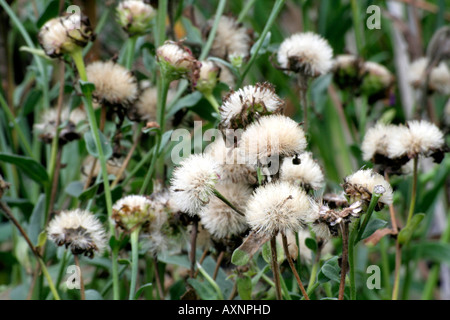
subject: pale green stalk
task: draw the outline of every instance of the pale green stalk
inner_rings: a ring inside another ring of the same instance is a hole
[[[83,97],[83,101],[85,105],[92,134],[93,135],[100,162],[104,187],[104,191],[108,216],[110,234],[114,235],[114,225],[111,218],[112,216],[112,198],[108,176],[106,160],[100,138],[98,125],[96,120],[95,113],[92,103],[92,97],[90,92],[88,95]],[[86,71],[81,49],[77,50],[71,55],[77,68],[81,81],[88,81]],[[113,280],[114,292],[114,299],[119,300],[119,287],[117,260],[113,254],[112,261]]]
[[[277,0],[274,5],[271,12],[267,22],[259,38],[260,41],[259,41],[257,46],[254,51],[249,61],[246,65],[239,82],[237,83],[237,87],[240,87],[250,69],[254,62],[257,57],[258,53],[262,46],[264,41],[263,41],[267,35],[267,34],[275,21],[285,2],[285,0]]]
[[[132,268],[131,279],[129,296],[129,300],[135,300],[136,288],[137,276],[138,272],[139,258],[139,237],[140,227],[139,227],[132,231],[131,236],[132,261],[131,262]]]

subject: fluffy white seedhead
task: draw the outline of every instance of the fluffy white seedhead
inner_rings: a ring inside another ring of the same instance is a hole
[[[96,177],[100,174],[101,170],[101,165],[99,160],[89,154],[84,160],[82,164],[81,171],[82,178],[83,182],[86,182],[92,170],[92,175],[91,182],[95,181]],[[117,177],[120,174],[120,170],[122,166],[123,162],[121,159],[115,158],[110,158],[107,162],[107,169],[108,175],[113,175]],[[120,177],[121,181],[125,177],[125,173],[123,172]]]
[[[384,191],[379,199],[379,203],[388,205],[393,203],[393,191],[391,185],[385,180],[383,176],[375,172],[371,169],[362,169],[346,177],[343,185],[345,193],[355,200],[360,200],[370,201],[376,187],[381,186]]]
[[[41,28],[38,34],[39,43],[47,55],[51,57],[58,57],[66,53],[71,53],[83,47],[95,37],[92,29],[86,16],[79,14],[72,14],[70,15],[54,18],[46,22]]]
[[[263,116],[257,121],[248,126],[242,135],[239,144],[241,155],[245,158],[247,163],[254,165],[268,165],[272,161],[272,165],[278,165],[274,161],[279,161],[279,158],[290,157],[301,154],[305,150],[307,143],[303,129],[299,124],[290,118],[282,115]],[[278,167],[272,168],[278,170],[279,162]]]
[[[148,87],[143,90],[135,104],[136,110],[140,118],[144,121],[157,121],[157,93],[158,91],[156,87]],[[166,104],[169,105],[175,96],[176,92],[172,89],[168,89]]]
[[[78,124],[86,120],[86,116],[85,112],[78,108],[71,111],[67,108],[66,108],[61,111],[60,120],[60,126],[66,123],[65,127],[60,130],[59,135],[60,143],[63,144],[80,138],[81,130],[77,128]],[[45,110],[41,115],[40,123],[35,123],[33,127],[43,141],[50,144],[55,135],[58,113],[55,108]]]
[[[325,183],[324,175],[322,169],[318,163],[312,158],[312,153],[308,152],[304,152],[297,159],[293,157],[285,158],[282,164],[280,174],[280,179],[302,187],[306,189],[310,189],[317,190],[323,187]],[[295,165],[299,159],[300,163]]]
[[[91,258],[94,256],[94,252],[101,253],[105,248],[107,239],[105,231],[101,223],[91,212],[78,209],[73,210],[63,211],[60,214],[55,216],[50,222],[47,228],[49,239],[59,246],[63,245],[71,250],[73,254],[83,254]]]
[[[295,72],[300,73],[306,77],[316,77],[328,73],[333,65],[333,51],[327,40],[312,32],[307,32],[303,33],[297,33],[284,40],[280,45],[277,56],[278,62],[281,68]]]
[[[235,235],[239,235],[245,231],[248,227],[245,217],[237,213],[221,200],[215,197],[199,212],[202,224],[214,238],[221,239]],[[241,183],[224,182],[216,185],[218,191],[240,211],[244,211],[247,202],[253,191],[247,184]]]
[[[226,16],[221,16],[210,52],[211,55],[230,61],[236,58],[240,58],[244,59],[248,57],[250,50],[252,40],[248,30],[239,23],[232,17]],[[209,26],[212,26],[212,21],[208,21]]]
[[[263,115],[278,114],[284,111],[285,102],[276,94],[273,86],[267,82],[265,83],[258,83],[255,85],[249,85],[242,88],[237,91],[233,91],[224,98],[220,110],[221,121],[219,125],[223,128],[233,129],[244,128],[256,119]]]
[[[428,85],[428,89],[432,92],[436,91],[442,94],[446,95],[450,94],[450,72],[445,62],[441,62],[440,64],[431,69],[429,74]],[[410,66],[408,71],[409,81],[413,87],[419,89],[422,85],[425,80],[426,74],[426,69],[429,62],[428,58],[423,57],[414,61]]]
[[[284,181],[280,181],[271,183],[258,187],[248,201],[245,213],[248,223],[252,230],[262,233],[268,236],[274,236],[279,232],[296,231],[311,221],[311,212],[310,203],[307,195],[301,188]]]
[[[406,155],[411,158],[420,155],[425,156],[429,156],[433,153],[443,148],[445,144],[444,135],[440,129],[434,124],[424,120],[415,120],[407,122],[407,127],[403,127],[389,144],[388,149],[389,158],[396,158]]]
[[[370,128],[366,131],[361,147],[363,154],[363,158],[365,161],[369,161],[373,160],[374,156],[377,154],[387,157],[389,156],[388,151],[389,146],[393,140],[399,135],[404,128],[394,125],[388,125],[381,123],[377,123],[374,127]]]
[[[178,167],[173,172],[171,183],[171,191],[173,194],[174,201],[181,210],[193,216],[197,214],[203,206],[204,206],[209,202],[214,190],[216,184],[220,177],[221,170],[219,164],[217,164],[211,156],[204,154],[193,154],[182,161]]]
[[[221,181],[229,180],[230,181],[236,183],[241,181],[250,184],[255,184],[257,181],[257,174],[254,167],[246,164],[245,160],[240,154],[239,149],[235,148],[232,146],[227,147],[226,143],[220,136],[216,140],[205,148],[205,153],[209,155],[219,164]]]
[[[117,105],[126,107],[134,103],[138,97],[139,91],[136,78],[134,76],[128,69],[112,61],[103,62],[101,61],[97,61],[90,64],[86,68],[86,72],[88,81],[94,83],[95,89],[92,96],[100,103],[104,103],[108,105],[116,106]]]

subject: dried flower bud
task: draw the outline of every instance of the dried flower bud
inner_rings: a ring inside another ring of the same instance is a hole
[[[73,14],[51,19],[46,22],[41,28],[38,35],[39,43],[47,55],[53,58],[62,56],[62,55],[67,53],[69,54],[80,48],[85,47],[89,41],[93,41],[95,37],[89,21],[88,17],[82,14]]]
[[[167,214],[165,210],[165,206],[159,202],[150,200],[150,199],[144,196],[134,195],[130,195],[118,200],[114,205],[112,218],[115,222],[117,227],[119,227],[126,232],[130,232],[139,227],[144,233],[149,233],[154,230],[160,231],[161,227],[167,220]]]
[[[361,89],[361,93],[367,96],[370,104],[380,99],[389,98],[390,92],[394,83],[394,77],[388,69],[382,65],[371,61],[366,61],[364,64],[364,69],[365,75],[364,75],[360,89]]]
[[[195,87],[199,91],[205,94],[210,94],[217,84],[219,80],[221,69],[215,62],[206,60],[208,61],[202,61],[198,80]]]
[[[393,193],[392,188],[388,182],[384,178],[384,177],[370,169],[366,169],[364,170],[360,170],[345,178],[343,186],[345,192],[350,198],[350,202],[362,201],[368,204],[371,200],[372,194],[379,189],[381,185],[385,191],[379,199],[375,210],[381,210],[384,204],[388,205],[392,203],[393,199]]]
[[[156,10],[150,5],[145,3],[141,0],[127,0],[120,2],[116,9],[116,13],[118,22],[121,26],[128,34],[130,37],[142,35],[148,32],[151,26],[151,21],[155,18],[156,14]]]
[[[198,80],[201,63],[195,59],[192,53],[189,49],[178,42],[168,40],[156,50],[156,58],[161,68],[163,75],[172,81],[182,78],[188,78],[194,86]]]
[[[363,67],[364,63],[362,59],[356,56],[347,54],[343,54],[336,57],[332,68],[334,81],[340,89],[344,90],[350,88],[355,91],[359,91],[360,86],[364,75],[364,69]]]

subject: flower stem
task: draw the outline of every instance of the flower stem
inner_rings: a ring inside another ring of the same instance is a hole
[[[286,235],[283,233],[280,235],[282,236],[282,240],[284,252],[292,271],[302,293],[306,300],[310,300],[308,295],[305,289],[298,273],[293,262],[291,257],[289,253]]]
[[[342,243],[342,252],[341,273],[341,277],[340,282],[338,300],[344,300],[345,282],[347,271],[347,266],[349,259],[349,234],[348,225],[347,223],[343,223],[342,225],[341,223]]]
[[[366,215],[361,226],[358,231],[355,241],[355,243],[359,242],[370,219],[381,195],[382,194],[375,193],[375,191],[372,195],[370,204],[366,213]]]
[[[276,293],[276,299],[278,300],[282,300],[280,274],[277,258],[277,257],[276,236],[272,236],[270,240],[271,254],[271,265],[274,278],[275,287]]]
[[[226,0],[220,0],[216,10],[215,15],[214,21],[211,29],[209,33],[207,41],[203,48],[199,58],[198,60],[203,60],[207,57],[214,40],[220,19],[224,11],[226,3]]]
[[[408,224],[412,217],[414,213],[416,199],[418,171],[418,156],[416,156],[413,160],[413,183],[412,187],[410,203],[409,212],[408,216],[407,223]]]
[[[151,161],[149,169],[146,175],[142,186],[140,190],[140,194],[143,195],[147,190],[151,180],[157,161],[159,157],[159,151],[163,133],[164,135],[165,121],[165,111],[168,91],[171,80],[162,74],[158,81],[157,109],[157,120],[160,126],[160,129],[156,137],[155,148]]]
[[[189,254],[190,262],[190,276],[191,278],[195,278],[196,251],[196,244],[198,229],[198,220],[195,216],[194,218],[190,237],[190,256]]]
[[[139,260],[139,236],[140,228],[138,227],[132,231],[130,241],[131,239],[132,259],[132,266],[131,279],[129,296],[129,300],[133,300],[135,299],[138,270]]]
[[[213,192],[215,196],[227,205],[237,213],[242,216],[245,216],[245,214],[234,206],[231,202],[222,195],[218,190],[214,189]]]
[[[425,300],[431,300],[433,296],[433,292],[435,287],[437,284],[439,278],[439,274],[441,265],[440,261],[434,265],[429,273],[427,281],[424,290],[422,294],[422,299]],[[450,242],[450,214],[447,214],[447,225],[445,230],[441,236],[440,242],[445,244],[446,243]]]
[[[108,216],[110,233],[114,235],[114,226],[112,218],[112,198],[108,176],[106,159],[101,142],[98,127],[92,102],[92,95],[90,93],[83,97],[83,101],[86,107],[89,123],[98,153],[98,157],[100,161],[101,168],[104,187],[104,191]],[[79,74],[81,81],[88,81],[84,62],[81,49],[72,53],[72,59],[73,59]],[[114,300],[118,300],[119,296],[118,283],[119,285],[118,276],[117,259],[114,259],[114,254],[112,258],[113,272]]]
[[[218,115],[220,115],[220,111],[219,110],[220,106],[217,101],[214,97],[212,93],[211,92],[209,93],[204,93],[204,96],[208,101],[214,109]]]
[[[84,283],[83,279],[80,265],[79,258],[77,254],[74,254],[74,260],[75,264],[78,269],[80,278],[80,292],[81,300],[85,300],[85,290]]]
[[[57,291],[52,279],[42,258],[38,257],[38,260],[40,264],[42,271],[47,280],[49,287],[52,293],[55,300],[61,300],[61,299]]]
[[[355,247],[356,242],[355,241],[356,236],[357,232],[357,227],[359,224],[359,220],[358,220],[354,222],[354,225],[350,232],[348,242],[348,262],[349,268],[350,290],[350,299],[352,300],[356,300],[356,293],[355,272],[355,260],[354,253],[356,248]]]
[[[271,12],[266,24],[259,38],[258,44],[253,53],[249,61],[246,65],[240,79],[237,84],[237,87],[240,87],[251,67],[254,62],[255,61],[262,46],[265,38],[270,29],[275,21],[283,6],[286,0],[277,0],[274,5]]]
[[[133,65],[135,49],[138,36],[132,36],[128,39],[127,58],[126,56],[125,67],[130,71]]]

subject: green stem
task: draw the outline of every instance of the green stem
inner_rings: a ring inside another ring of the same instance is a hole
[[[226,0],[220,0],[216,10],[213,25],[208,36],[207,42],[206,43],[200,55],[199,60],[200,61],[204,60],[207,57],[214,40],[218,26],[221,17],[224,11]]]
[[[101,168],[104,187],[104,191],[108,216],[110,234],[114,235],[114,224],[112,218],[112,198],[108,176],[106,160],[100,138],[99,131],[94,109],[92,103],[92,97],[90,93],[83,97],[83,101],[86,107],[89,123],[98,153],[98,157],[100,161]],[[81,49],[75,51],[72,56],[80,77],[81,81],[88,81],[84,62]],[[114,293],[114,300],[119,300],[118,292],[118,275],[117,260],[112,256]]]
[[[422,300],[431,300],[433,297],[433,293],[436,286],[438,282],[441,264],[441,263],[437,262],[432,268],[428,276],[428,277],[424,290],[422,294]],[[445,230],[440,239],[441,243],[446,243],[450,242],[450,214],[447,214],[447,225]]]
[[[197,267],[200,272],[203,276],[211,285],[215,290],[216,291],[218,300],[224,300],[221,290],[215,281],[209,275],[203,268],[200,263],[197,262]]]
[[[358,4],[358,0],[351,0],[352,17],[355,35],[356,44],[357,50],[359,55],[362,55],[363,51],[363,41],[362,28],[361,30],[362,23],[360,17],[360,9]]]
[[[139,259],[139,236],[140,228],[136,228],[131,234],[131,238],[132,260],[132,266],[131,279],[129,296],[129,300],[134,300],[135,298],[138,269]]]
[[[247,63],[243,72],[240,79],[237,84],[237,87],[240,87],[251,67],[258,55],[258,53],[262,46],[265,38],[271,27],[281,10],[285,2],[285,0],[277,0],[274,5],[271,12],[267,22],[259,38],[258,44],[253,53],[248,63]]]
[[[3,109],[7,116],[8,120],[8,121],[12,122],[24,149],[26,155],[32,158],[34,158],[34,156],[30,145],[23,132],[17,122],[12,112],[8,106],[6,101],[3,96],[3,95],[0,94],[0,103]]]
[[[142,195],[146,192],[151,181],[156,164],[159,157],[159,151],[163,133],[164,135],[165,121],[165,113],[167,97],[169,86],[171,81],[163,73],[158,80],[157,110],[157,120],[160,126],[156,139],[155,148],[149,169],[144,179],[144,181],[139,193]]]
[[[155,37],[155,46],[158,47],[162,45],[164,43],[166,35],[166,21],[168,4],[168,0],[159,0],[158,3],[158,7],[156,21],[157,25]]]
[[[49,287],[52,293],[55,300],[61,300],[51,277],[44,262],[43,262],[42,258],[39,257],[38,260],[40,264],[42,272],[43,272],[45,277],[46,277]]]
[[[407,221],[407,225],[409,223],[414,213],[416,198],[417,187],[418,169],[418,156],[416,156],[413,161],[413,182],[411,194],[410,204],[408,217]]]
[[[223,202],[227,205],[237,213],[242,216],[245,216],[245,214],[234,206],[231,202],[227,199],[216,189],[214,189],[213,192],[214,195]]]
[[[350,232],[348,246],[348,259],[349,269],[350,291],[350,299],[352,300],[356,300],[356,293],[355,272],[355,244],[356,244],[355,240],[357,232],[357,227],[359,223],[359,220],[355,221],[354,224],[353,229],[351,225],[350,226],[351,230]]]
[[[204,96],[208,101],[214,109],[218,115],[220,115],[220,111],[219,110],[220,106],[216,99],[214,97],[212,93],[211,92],[209,93],[204,93]]]
[[[130,71],[133,65],[135,49],[138,36],[133,36],[128,39],[127,57],[126,58],[125,67]]]
[[[244,7],[240,13],[237,19],[237,22],[240,23],[241,23],[247,14],[248,12],[253,6],[256,1],[257,0],[249,0],[245,2],[245,6]]]
[[[371,201],[362,224],[358,231],[355,241],[356,243],[360,241],[364,231],[371,217],[380,197],[381,197],[381,194],[376,193],[372,193]]]

